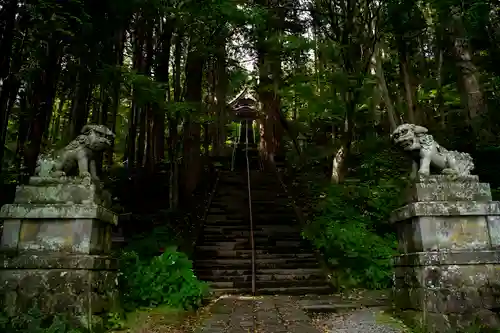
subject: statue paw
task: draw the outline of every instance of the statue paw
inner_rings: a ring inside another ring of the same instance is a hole
[[[82,172],[80,175],[80,177],[86,179],[84,178],[88,178],[91,179],[92,177],[90,173],[91,172]]]
[[[418,173],[419,176],[429,176],[430,174],[429,170],[419,170]]]
[[[455,175],[457,174],[456,170],[450,168],[446,168],[442,170],[442,174],[449,175]]]
[[[54,178],[62,178],[66,176],[66,173],[62,171],[55,171],[51,173],[50,176]]]
[[[81,184],[85,185],[86,186],[90,186],[92,183],[92,179],[90,173],[85,173],[81,175]]]

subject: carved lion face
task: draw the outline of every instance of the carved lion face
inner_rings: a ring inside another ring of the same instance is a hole
[[[407,151],[417,150],[421,149],[421,143],[420,145],[419,135],[427,132],[427,129],[424,127],[412,124],[402,124],[396,128],[396,130],[392,133],[391,137],[394,143],[398,146]]]
[[[111,141],[114,135],[108,128],[102,125],[87,125],[82,132],[84,131],[87,137],[87,145],[91,150],[96,151],[102,151],[106,150],[110,148],[112,143]]]

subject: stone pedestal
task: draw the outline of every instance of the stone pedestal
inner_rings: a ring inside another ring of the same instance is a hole
[[[109,204],[109,196],[105,201],[106,195],[92,184],[85,184],[69,179],[57,179],[32,177],[29,185],[21,186],[17,189],[15,203],[1,207],[0,218],[4,222],[0,245],[0,298],[1,306],[11,315],[25,311],[36,304],[43,312],[51,314],[69,314],[76,324],[92,330],[98,325],[101,320],[99,315],[111,310],[116,304],[118,293],[116,259],[110,257],[111,241],[111,228],[118,220],[116,215],[103,206]]]
[[[500,202],[492,201],[489,184],[480,183],[476,176],[458,179],[452,179],[446,176],[440,175],[417,180],[410,189],[405,206],[393,212],[391,219],[397,226],[400,255],[395,258],[394,294],[396,307],[423,324],[429,332],[446,332],[451,327],[469,326],[475,321],[490,326],[496,326],[498,320],[491,310],[500,308]]]

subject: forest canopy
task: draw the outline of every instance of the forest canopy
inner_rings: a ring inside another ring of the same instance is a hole
[[[375,139],[388,143],[388,135],[399,123],[408,122],[425,125],[444,146],[469,152],[479,161],[477,171],[485,181],[500,184],[498,176],[491,171],[498,165],[498,123],[500,72],[496,62],[500,55],[500,4],[491,0],[264,0],[246,1],[224,0],[143,0],[60,1],[52,0],[4,0],[0,6],[0,171],[4,183],[18,182],[34,171],[38,154],[50,148],[63,146],[75,137],[86,122],[104,124],[117,133],[113,153],[100,157],[99,163],[103,172],[126,163],[129,174],[152,174],[164,169],[169,175],[169,199],[171,208],[196,188],[207,156],[224,156],[226,141],[231,139],[230,113],[225,103],[245,87],[251,87],[260,102],[262,155],[271,159],[292,151],[295,166],[320,165],[327,180],[341,184],[358,166],[360,149],[367,149],[366,142]]]

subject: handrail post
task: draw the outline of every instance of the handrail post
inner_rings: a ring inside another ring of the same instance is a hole
[[[255,296],[256,290],[256,282],[255,253],[254,230],[252,212],[251,188],[250,181],[250,173],[248,153],[248,121],[247,119],[245,128],[246,130],[246,147],[245,152],[247,172],[247,181],[248,195],[249,211],[250,233],[250,239],[252,251],[252,258],[251,262],[252,268],[252,295]]]

